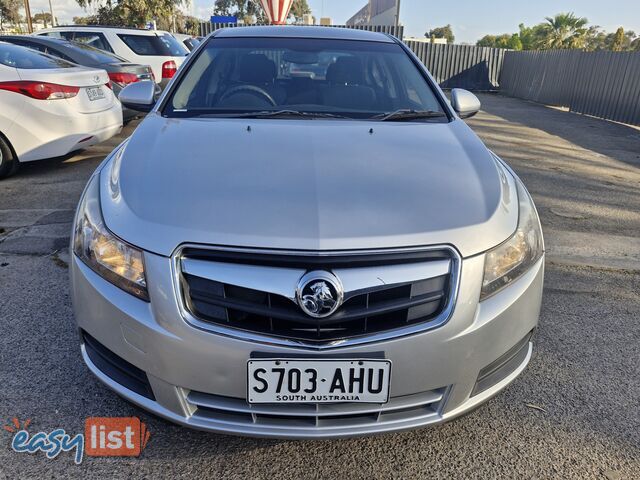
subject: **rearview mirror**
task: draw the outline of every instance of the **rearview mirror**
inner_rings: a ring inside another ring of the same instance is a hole
[[[481,109],[481,103],[477,97],[472,93],[463,89],[455,88],[451,90],[451,104],[455,111],[456,111],[460,118],[469,118],[475,115]]]
[[[141,112],[148,112],[152,110],[155,104],[155,82],[151,81],[142,81],[129,84],[119,93],[118,97],[123,106]]]

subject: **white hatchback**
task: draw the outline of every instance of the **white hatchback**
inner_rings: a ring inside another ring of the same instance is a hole
[[[122,127],[122,107],[109,86],[109,77],[104,70],[80,67],[61,59],[24,47],[0,42],[0,178],[15,172],[19,163],[64,155],[75,150],[82,149],[106,140],[119,133]]]
[[[157,30],[148,30],[102,26],[85,26],[66,26],[40,30],[36,34],[60,38],[88,44],[96,48],[110,52],[122,57],[133,63],[148,65],[152,68],[156,82],[164,87],[173,76],[188,54],[188,49],[172,35],[168,32]]]

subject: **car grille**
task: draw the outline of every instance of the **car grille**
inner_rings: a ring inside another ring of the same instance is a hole
[[[373,256],[307,257],[270,257],[227,255],[205,256],[199,251],[190,250],[183,253],[180,280],[181,292],[188,311],[196,318],[206,323],[232,329],[313,344],[321,344],[403,329],[410,326],[427,325],[441,315],[451,300],[454,260],[448,251],[429,251],[422,255],[398,255],[379,258]],[[365,281],[364,287],[345,293],[345,301],[335,313],[326,318],[318,319],[306,315],[294,301],[296,282],[306,272],[319,269],[331,271],[339,278],[356,273]],[[263,275],[267,282],[271,274],[275,278],[285,275],[290,275],[290,288],[285,295],[247,284],[248,278]],[[385,284],[382,280],[390,268],[411,270],[410,280]],[[218,272],[228,271],[230,264],[239,270],[232,280]],[[434,277],[429,273],[436,261],[439,269]]]
[[[220,396],[193,391],[188,394],[186,399],[195,409],[193,417],[200,420],[221,422],[243,426],[268,429],[280,428],[285,429],[314,429],[328,431],[335,429],[347,429],[354,426],[363,429],[370,427],[384,427],[385,424],[434,420],[440,416],[441,407],[447,388],[441,388],[409,395],[392,397],[387,404],[342,403],[328,404],[272,404],[250,405],[244,399]]]

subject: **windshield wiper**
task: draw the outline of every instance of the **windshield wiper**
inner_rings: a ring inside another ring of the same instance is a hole
[[[282,110],[278,110],[270,111],[270,110],[250,112],[224,113],[217,114],[213,113],[202,114],[197,116],[205,116],[231,118],[267,118],[288,117],[309,118],[307,119],[320,118],[326,118],[347,119],[348,117],[335,114],[320,112],[307,112],[295,110],[288,110],[284,109]]]
[[[401,109],[393,112],[389,112],[373,116],[371,119],[382,121],[397,121],[417,119],[438,118],[447,116],[442,112],[427,110],[422,111],[409,109]]]

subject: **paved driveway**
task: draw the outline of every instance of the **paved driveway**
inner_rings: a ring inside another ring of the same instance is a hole
[[[469,122],[490,147],[511,164],[528,185],[538,205],[546,234],[549,255],[541,325],[531,366],[509,389],[475,412],[441,427],[361,439],[305,442],[269,441],[222,436],[187,430],[162,421],[126,403],[95,380],[81,363],[69,300],[66,245],[74,208],[87,178],[118,139],[68,159],[28,164],[19,175],[0,184],[0,419],[31,419],[30,431],[64,428],[71,433],[82,432],[86,416],[140,416],[151,432],[151,442],[140,458],[86,458],[81,466],[74,465],[70,453],[48,461],[43,454],[17,454],[9,449],[10,434],[0,430],[0,478],[43,478],[64,476],[82,478],[140,477],[279,478],[640,478],[640,229],[640,131],[631,128],[502,97],[484,95],[484,111]]]

